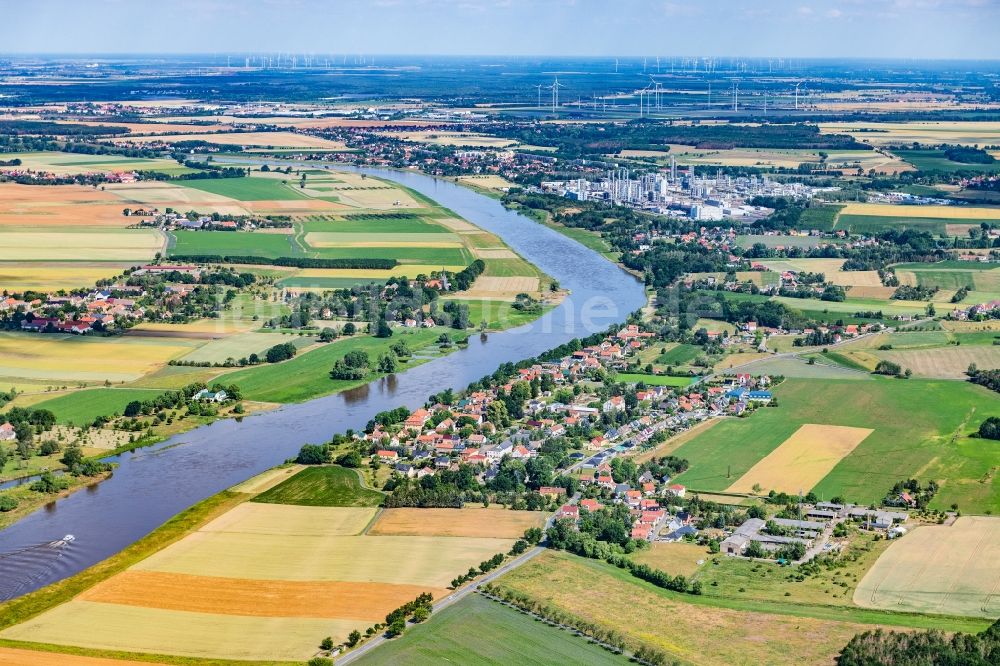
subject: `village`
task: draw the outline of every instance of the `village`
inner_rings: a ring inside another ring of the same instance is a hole
[[[409,483],[431,488],[463,474],[472,469],[483,488],[510,488],[497,480],[517,469],[527,495],[496,494],[516,507],[524,505],[554,511],[554,519],[578,523],[582,517],[609,507],[625,507],[630,517],[629,538],[648,543],[693,542],[713,544],[725,555],[803,561],[843,546],[840,524],[848,521],[891,538],[905,533],[906,511],[886,510],[797,497],[796,517],[770,516],[753,505],[740,523],[719,530],[699,508],[698,492],[674,480],[687,466],[686,460],[655,456],[655,449],[670,438],[712,419],[750,417],[754,411],[776,403],[770,388],[783,378],[737,373],[716,376],[683,388],[614,383],[615,372],[626,369],[629,358],[656,340],[654,335],[633,323],[560,359],[521,368],[507,381],[473,390],[450,405],[439,401],[393,419],[375,420],[364,434],[355,434],[354,444],[369,453],[373,468],[387,467],[396,487]],[[523,396],[521,418],[504,421],[510,396]],[[606,395],[607,386],[625,387],[620,395]],[[544,460],[560,460],[555,468],[547,468]],[[568,447],[557,444],[571,440],[576,443]]]

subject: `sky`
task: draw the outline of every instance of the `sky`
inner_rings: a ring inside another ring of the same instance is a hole
[[[1000,0],[685,0],[321,0],[0,0],[0,53],[241,53],[285,52],[331,54],[520,55],[822,57],[1000,59]]]

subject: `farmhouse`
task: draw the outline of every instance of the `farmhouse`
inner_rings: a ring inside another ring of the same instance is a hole
[[[0,441],[11,441],[17,438],[16,431],[13,425],[8,422],[4,422],[0,427]]]
[[[219,403],[225,402],[228,396],[225,390],[221,390],[214,392],[210,391],[207,389],[203,389],[197,393],[193,397],[194,400]]]

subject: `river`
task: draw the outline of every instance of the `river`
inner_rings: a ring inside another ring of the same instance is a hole
[[[430,395],[450,387],[457,390],[495,370],[502,362],[514,362],[540,353],[566,341],[607,328],[644,304],[643,287],[636,279],[595,252],[546,227],[506,209],[499,202],[451,182],[412,172],[365,169],[368,174],[398,182],[432,199],[471,222],[501,237],[507,244],[571,292],[560,305],[529,325],[483,337],[473,334],[466,348],[356,389],[236,420],[223,420],[111,459],[119,465],[110,479],[44,507],[0,532],[0,599],[13,598],[65,578],[122,550],[189,506],[294,456],[303,443],[318,443],[350,428],[360,429],[379,411],[404,405],[415,409]],[[69,533],[77,539],[67,547],[53,549],[43,546]]]

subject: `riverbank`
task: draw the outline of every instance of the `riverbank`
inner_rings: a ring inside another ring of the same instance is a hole
[[[66,474],[59,477],[67,480],[69,484],[67,488],[56,493],[40,492],[31,489],[31,482],[2,491],[0,497],[9,497],[18,502],[16,508],[9,511],[0,512],[0,530],[4,529],[37,510],[66,498],[80,490],[97,485],[111,476],[114,471],[107,471],[92,477],[83,476],[77,477]]]
[[[15,573],[20,589],[27,591],[67,578],[135,543],[172,516],[205,499],[295,455],[303,444],[327,441],[332,433],[361,429],[376,413],[404,405],[412,410],[424,404],[427,396],[449,388],[459,389],[495,371],[500,365],[535,356],[567,341],[606,329],[643,305],[646,299],[640,284],[603,257],[541,224],[526,224],[524,217],[503,208],[500,203],[454,184],[415,173],[368,170],[374,174],[422,192],[460,216],[502,238],[519,255],[555,279],[570,294],[559,304],[530,323],[504,332],[470,336],[468,344],[397,374],[388,375],[341,392],[242,418],[216,421],[151,446],[118,455],[115,475],[100,486],[100,492],[77,493],[59,502],[54,511],[36,512],[0,533],[0,555],[70,533],[77,534],[73,558],[20,566]]]

